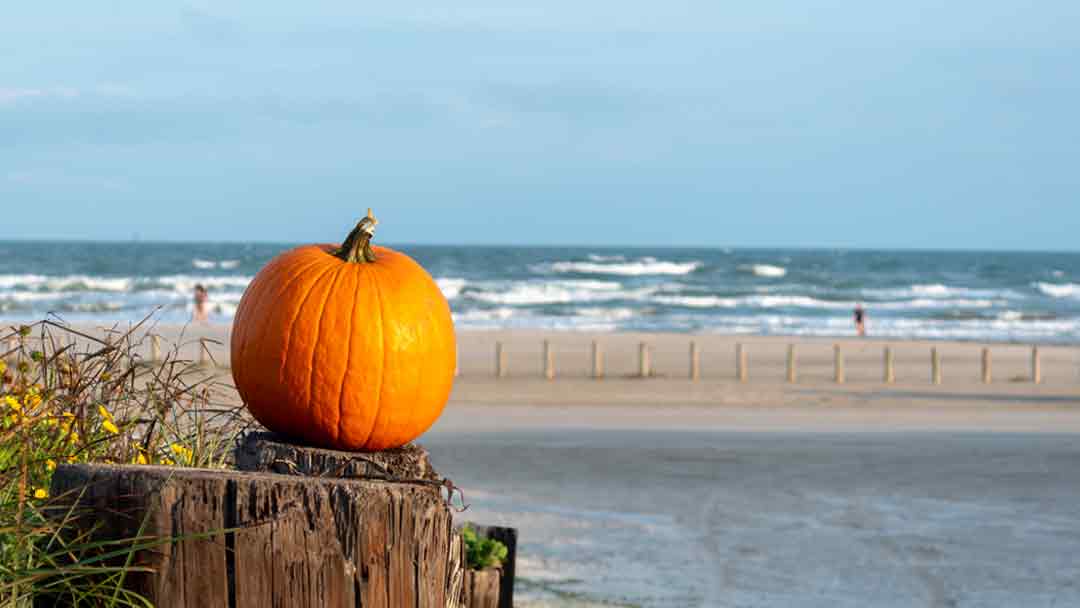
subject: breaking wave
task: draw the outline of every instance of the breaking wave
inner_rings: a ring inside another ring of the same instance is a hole
[[[652,257],[644,257],[634,261],[609,261],[605,262],[591,261],[586,262],[564,261],[534,267],[541,272],[591,274],[630,276],[665,275],[687,275],[702,267],[703,263],[699,261],[682,262],[662,261]]]

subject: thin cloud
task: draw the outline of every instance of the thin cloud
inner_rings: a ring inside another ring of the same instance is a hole
[[[54,87],[49,89],[33,88],[0,88],[0,103],[14,103],[34,99],[70,99],[79,97],[81,93],[78,89],[69,87]]]

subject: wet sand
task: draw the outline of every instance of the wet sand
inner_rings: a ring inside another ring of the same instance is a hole
[[[473,507],[461,517],[519,527],[522,535],[521,593],[530,606],[592,606],[606,602],[649,607],[700,606],[1080,606],[1080,443],[1075,435],[977,432],[787,433],[651,428],[622,419],[618,409],[609,413],[617,430],[522,424],[522,405],[499,409],[518,422],[490,432],[467,432],[478,416],[477,408],[453,408],[424,440],[438,469],[464,487]]]

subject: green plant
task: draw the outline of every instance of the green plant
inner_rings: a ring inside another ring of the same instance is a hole
[[[503,560],[507,557],[508,551],[507,546],[498,540],[487,538],[481,538],[473,527],[466,524],[461,530],[461,534],[466,547],[466,566],[473,570],[482,570],[488,568],[501,566]]]
[[[171,466],[225,467],[232,443],[245,421],[238,406],[219,406],[215,401],[219,385],[215,378],[197,365],[178,356],[178,346],[160,363],[150,364],[137,355],[149,335],[141,328],[145,321],[128,330],[106,330],[103,335],[91,335],[50,319],[0,332],[0,400],[0,607],[29,607],[39,595],[66,605],[146,606],[146,600],[122,587],[126,576],[141,569],[131,563],[134,552],[174,540],[142,537],[105,541],[95,538],[93,530],[71,524],[86,513],[79,513],[77,496],[49,496],[50,480],[57,467],[69,463],[153,464]]]

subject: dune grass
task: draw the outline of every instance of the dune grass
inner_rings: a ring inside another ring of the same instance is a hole
[[[178,357],[179,343],[158,362],[148,362],[139,355],[150,335],[149,318],[127,329],[109,328],[101,336],[79,332],[59,321],[50,319],[0,331],[0,607],[32,606],[35,597],[45,594],[54,602],[80,606],[148,606],[145,599],[123,588],[124,577],[137,569],[130,560],[136,551],[176,539],[158,539],[137,535],[129,539],[104,541],[82,527],[71,525],[78,514],[78,496],[50,496],[50,481],[56,468],[72,462],[219,468],[227,466],[235,440],[247,424],[240,407],[216,405],[215,394],[222,386],[218,378],[196,364]]]

